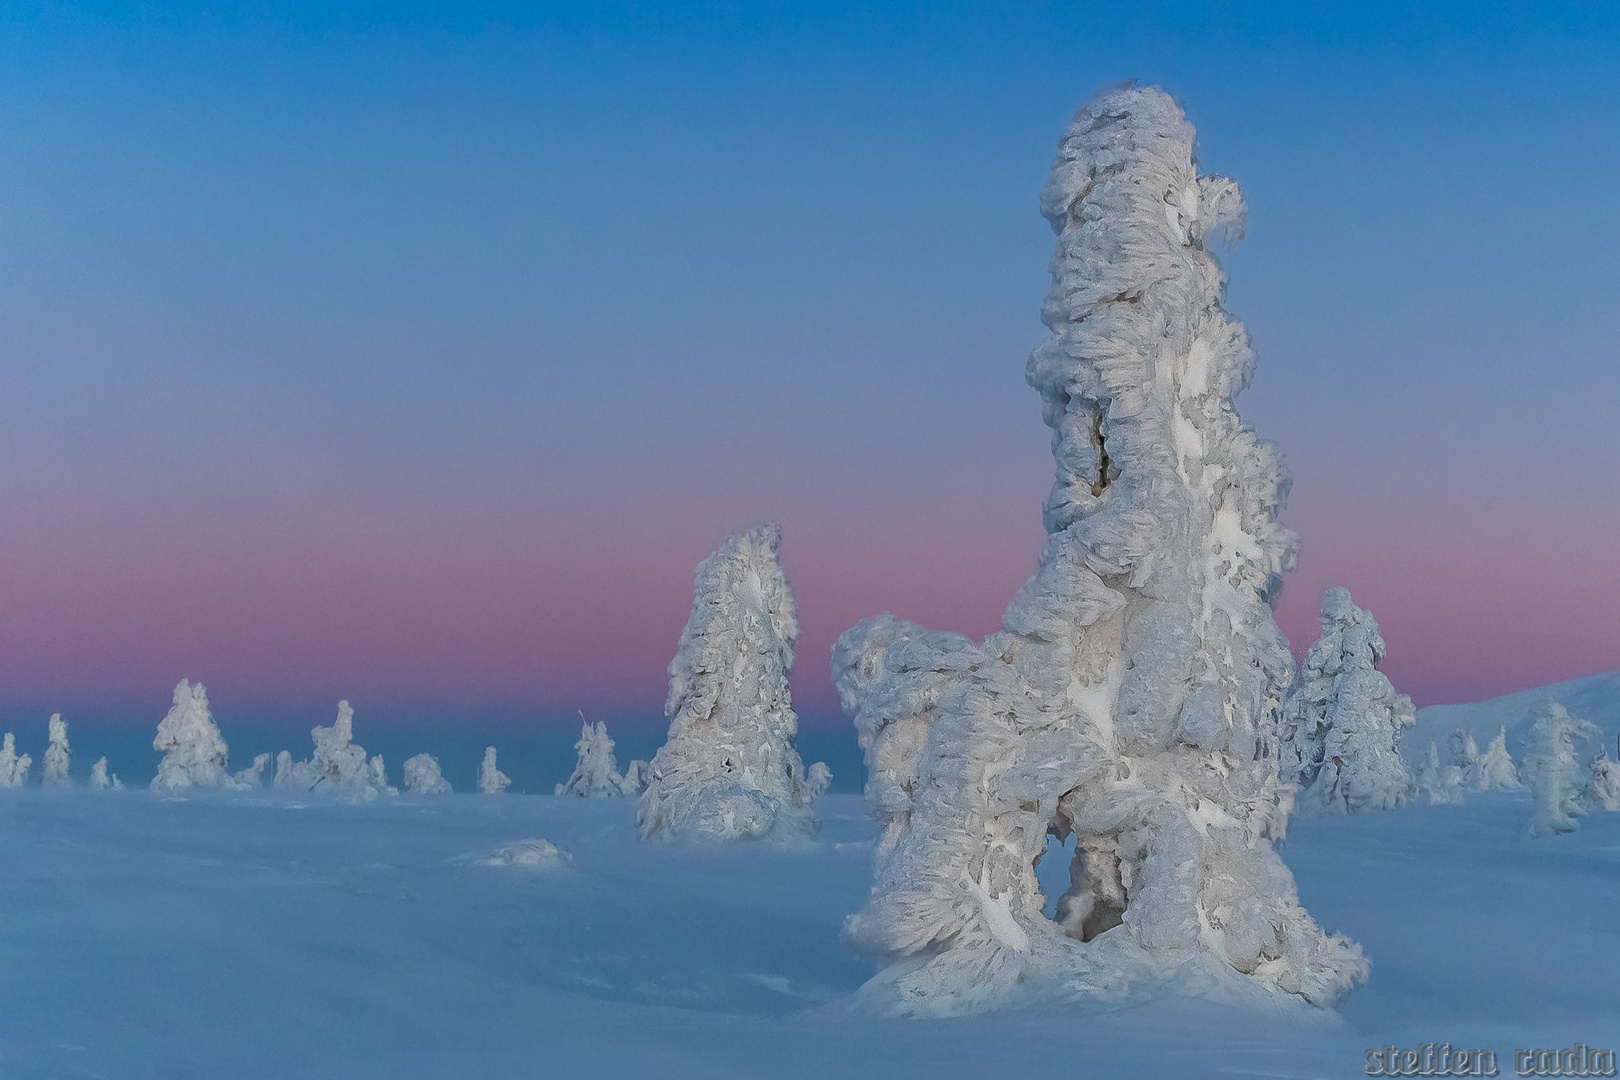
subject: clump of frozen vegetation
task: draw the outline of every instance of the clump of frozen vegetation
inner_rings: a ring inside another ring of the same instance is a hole
[[[1431,741],[1426,757],[1420,760],[1415,771],[1415,787],[1426,799],[1429,805],[1438,805],[1460,803],[1463,799],[1461,771],[1454,765],[1442,762],[1437,743]]]
[[[669,669],[671,682],[665,712],[671,719],[667,740],[649,765],[638,808],[638,827],[643,838],[782,839],[812,836],[819,827],[811,806],[831,778],[822,762],[807,771],[795,746],[796,716],[791,706],[787,677],[798,627],[792,593],[776,559],[781,535],[775,526],[762,526],[732,536],[696,568],[693,608]]]
[[[478,786],[481,794],[490,795],[502,794],[511,784],[511,779],[498,769],[496,748],[492,746],[486,748],[480,767]]]
[[[1448,738],[1452,766],[1456,771],[1456,776],[1459,787],[1475,787],[1480,758],[1477,744],[1471,732],[1459,728],[1453,731]]]
[[[0,788],[12,788],[25,786],[32,763],[32,757],[26,754],[20,755],[16,754],[14,733],[6,732],[0,745]]]
[[[1376,668],[1387,647],[1371,614],[1355,605],[1347,588],[1327,589],[1321,607],[1321,636],[1308,652],[1302,684],[1290,700],[1283,727],[1280,768],[1283,779],[1300,785],[1296,804],[1302,811],[1321,814],[1383,810],[1404,804],[1413,786],[1412,776],[1396,745],[1401,733],[1416,722],[1416,712],[1409,697],[1396,693],[1387,677]]]
[[[1128,86],[1101,91],[1064,132],[1042,208],[1059,237],[1043,318],[1053,334],[1028,360],[1027,381],[1040,392],[1058,473],[1043,513],[1048,537],[1036,574],[1010,603],[1002,630],[980,643],[880,616],[848,630],[834,646],[833,674],[868,761],[867,801],[883,826],[869,905],[846,924],[849,940],[885,965],[862,994],[877,1009],[939,1014],[991,1007],[1017,994],[1112,995],[1165,980],[1202,994],[1334,1001],[1368,972],[1358,945],[1322,931],[1299,904],[1292,875],[1272,847],[1287,813],[1278,778],[1278,730],[1294,667],[1269,605],[1293,559],[1294,539],[1276,520],[1288,485],[1279,452],[1243,424],[1233,405],[1254,369],[1244,329],[1223,310],[1224,275],[1207,245],[1242,233],[1243,203],[1232,180],[1196,172],[1193,128],[1163,90]],[[1076,840],[1070,887],[1047,920],[1034,869],[1050,834]]]
[[[48,746],[43,759],[42,785],[47,786],[63,786],[71,783],[69,774],[70,762],[70,750],[67,733],[67,725],[59,713],[51,716],[48,722]]]
[[[578,755],[576,766],[566,783],[557,785],[554,793],[559,796],[568,795],[583,797],[610,797],[636,793],[635,781],[619,774],[614,749],[614,742],[608,735],[604,723],[600,721],[593,725],[588,722],[582,723],[581,736],[575,745]]]
[[[1582,804],[1586,779],[1578,765],[1576,744],[1597,735],[1597,728],[1591,722],[1570,715],[1562,703],[1548,702],[1538,709],[1522,754],[1522,777],[1533,793],[1534,811],[1528,830],[1535,838],[1576,830],[1584,808]]]
[[[315,748],[309,761],[293,761],[289,752],[283,751],[278,755],[274,787],[337,794],[360,801],[371,801],[380,796],[397,794],[397,790],[387,784],[384,762],[379,755],[368,759],[364,748],[352,741],[353,710],[347,700],[339,701],[335,722],[331,727],[317,726],[310,731]]]
[[[1505,724],[1488,746],[1484,755],[1480,758],[1472,776],[1471,786],[1478,791],[1507,790],[1517,789],[1521,786],[1514,763],[1505,745]]]
[[[251,766],[234,774],[233,778],[236,784],[246,788],[263,787],[264,777],[271,757],[267,752],[255,756]]]
[[[646,788],[649,778],[650,762],[634,758],[626,767],[623,776],[622,789],[626,795],[637,796]]]
[[[88,785],[94,790],[123,790],[123,785],[116,774],[109,774],[107,757],[103,756],[93,764]]]
[[[1591,761],[1584,799],[1588,806],[1606,811],[1620,811],[1620,767],[1610,760],[1605,750]]]
[[[452,795],[452,788],[448,781],[443,778],[438,761],[432,756],[426,753],[420,753],[407,760],[403,767],[405,789],[407,794],[420,795]]]
[[[228,748],[211,713],[204,684],[182,679],[175,689],[172,708],[159,723],[152,747],[165,753],[151,786],[154,791],[176,792],[195,787],[238,790],[245,786],[228,773]]]

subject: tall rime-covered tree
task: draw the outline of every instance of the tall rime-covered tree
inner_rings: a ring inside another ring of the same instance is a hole
[[[734,535],[696,568],[693,608],[669,669],[671,683],[665,713],[672,718],[666,742],[646,769],[646,784],[637,809],[642,837],[706,837],[720,839],[788,838],[813,834],[817,827],[811,804],[831,779],[825,765],[818,762],[807,771],[793,742],[797,726],[786,680],[798,627],[792,595],[776,558],[781,535],[773,525]]]
[[[153,744],[154,749],[165,752],[150,788],[156,791],[178,791],[193,787],[234,789],[240,786],[228,772],[229,758],[227,745],[212,715],[205,686],[182,678],[174,691],[172,708],[159,723]]]
[[[1529,828],[1531,836],[1540,837],[1577,830],[1579,817],[1584,813],[1583,796],[1588,777],[1579,762],[1576,746],[1597,735],[1599,730],[1588,720],[1572,716],[1562,704],[1550,701],[1537,710],[1521,756],[1521,776],[1533,795],[1534,809]]]
[[[42,783],[46,786],[66,785],[70,783],[70,750],[66,723],[59,713],[51,716],[48,722],[48,746],[43,759]]]
[[[1505,724],[1489,744],[1486,751],[1480,758],[1471,779],[1471,788],[1481,791],[1518,789],[1521,785],[1515,765],[1505,745]]]
[[[1041,204],[1058,237],[1043,318],[1052,335],[1029,358],[1026,380],[1040,393],[1058,475],[1043,510],[1048,537],[1037,572],[1010,603],[1001,630],[981,643],[881,616],[848,630],[834,646],[833,675],[868,758],[868,802],[884,826],[870,902],[846,927],[851,941],[885,965],[863,992],[875,1008],[940,1014],[987,1007],[1018,993],[1104,994],[1181,975],[1212,993],[1267,990],[1330,1003],[1367,972],[1358,946],[1323,932],[1300,906],[1292,877],[1271,844],[1282,824],[1277,761],[1278,725],[1294,666],[1269,607],[1295,546],[1276,518],[1288,485],[1278,451],[1243,424],[1233,404],[1254,370],[1245,330],[1223,310],[1224,276],[1208,244],[1241,233],[1244,206],[1232,180],[1197,173],[1193,128],[1163,90],[1125,86],[1100,92],[1065,130]],[[1048,921],[1034,871],[1049,834],[1076,838],[1070,886]]]
[[[26,784],[32,761],[31,756],[26,754],[19,755],[16,751],[14,733],[6,732],[0,742],[0,788],[9,788],[20,787]]]
[[[1387,809],[1405,803],[1414,781],[1396,743],[1401,734],[1415,723],[1416,713],[1409,697],[1396,693],[1387,677],[1375,667],[1386,653],[1386,645],[1371,614],[1355,605],[1348,590],[1337,587],[1326,590],[1321,606],[1321,636],[1308,652],[1302,684],[1291,698],[1284,723],[1280,767],[1284,779],[1294,780],[1301,788],[1295,804],[1304,812],[1343,813]]]

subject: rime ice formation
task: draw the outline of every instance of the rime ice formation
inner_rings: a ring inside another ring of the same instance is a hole
[[[1535,807],[1529,827],[1530,835],[1536,838],[1578,829],[1578,818],[1584,811],[1582,804],[1583,787],[1587,779],[1578,764],[1575,744],[1595,736],[1598,728],[1587,720],[1571,716],[1562,704],[1549,701],[1538,710],[1526,740],[1521,763],[1521,777],[1531,790]]]
[[[1420,760],[1415,770],[1414,788],[1426,798],[1428,804],[1435,805],[1458,803],[1462,801],[1462,773],[1455,765],[1443,763],[1436,743],[1431,741],[1426,757]]]
[[[335,722],[331,727],[317,726],[310,731],[315,748],[309,761],[293,762],[289,752],[283,751],[278,755],[274,783],[277,788],[296,789],[311,792],[335,794],[362,801],[370,801],[380,796],[397,794],[397,790],[387,785],[385,768],[380,755],[368,761],[365,749],[352,741],[353,710],[347,700],[339,701]]]
[[[1471,778],[1471,786],[1477,791],[1510,790],[1521,787],[1515,766],[1505,746],[1505,724],[1488,746],[1484,755],[1480,758]]]
[[[236,785],[245,788],[255,788],[263,786],[264,776],[271,757],[267,752],[255,756],[251,766],[238,772],[233,775],[233,780]]]
[[[480,767],[478,786],[481,794],[490,795],[502,794],[511,783],[511,779],[498,769],[496,748],[492,746],[486,748]]]
[[[90,787],[95,790],[122,790],[123,786],[116,774],[109,775],[107,758],[103,755],[92,767],[89,782]]]
[[[0,745],[0,788],[11,788],[25,786],[32,762],[31,756],[25,754],[21,755],[16,754],[14,734],[9,732],[4,734],[3,741]]]
[[[647,787],[650,762],[638,759],[634,759],[626,766],[623,777],[622,788],[626,795],[638,796]]]
[[[1041,203],[1059,238],[1043,318],[1052,335],[1028,360],[1027,381],[1040,392],[1058,474],[1043,511],[1048,537],[1036,574],[1011,601],[1000,632],[980,643],[880,616],[846,631],[833,648],[833,674],[868,761],[867,800],[883,826],[870,902],[845,928],[850,941],[885,965],[861,994],[874,1009],[935,1015],[986,1008],[1021,994],[1116,995],[1163,980],[1215,996],[1291,995],[1329,1004],[1367,974],[1359,946],[1321,930],[1299,904],[1292,876],[1272,846],[1287,816],[1278,778],[1278,725],[1294,665],[1268,605],[1293,557],[1294,538],[1275,520],[1288,485],[1278,451],[1242,424],[1233,404],[1254,366],[1244,330],[1222,310],[1223,273],[1206,246],[1219,233],[1240,234],[1244,207],[1232,181],[1196,173],[1193,129],[1163,90],[1130,86],[1103,90],[1066,129]],[[1070,887],[1047,920],[1033,868],[1050,835],[1076,838]]]
[[[574,744],[578,754],[576,767],[566,783],[557,785],[554,793],[559,796],[568,795],[583,797],[610,797],[634,793],[634,783],[618,773],[613,740],[608,736],[604,723],[598,721],[595,725],[585,722],[582,726],[580,739]]]
[[[452,788],[448,781],[443,778],[438,761],[429,754],[421,753],[407,760],[403,767],[405,789],[407,794],[420,795],[445,795],[452,794]]]
[[[1583,800],[1590,807],[1607,811],[1620,811],[1620,766],[1609,760],[1605,750],[1590,762],[1589,773]]]
[[[43,759],[42,783],[46,786],[59,786],[69,784],[70,750],[67,733],[67,726],[59,714],[52,714],[48,722],[48,746]]]
[[[182,679],[175,689],[172,707],[158,726],[152,747],[165,752],[150,788],[156,791],[181,791],[192,787],[234,789],[242,787],[228,772],[228,748],[211,714],[204,684]]]
[[[1416,712],[1409,697],[1396,693],[1387,677],[1375,668],[1387,650],[1372,614],[1356,606],[1345,588],[1330,588],[1324,594],[1321,610],[1321,636],[1308,652],[1302,684],[1290,700],[1284,721],[1279,767],[1283,778],[1300,784],[1296,805],[1305,813],[1345,813],[1387,809],[1404,804],[1412,787],[1412,775],[1395,745],[1403,730],[1415,724]]]
[[[798,627],[792,593],[776,559],[781,536],[776,526],[762,526],[732,536],[696,568],[693,607],[671,664],[666,714],[672,718],[666,742],[648,766],[638,808],[638,825],[643,838],[782,839],[812,836],[819,827],[811,805],[817,793],[795,747],[796,721],[786,680]]]

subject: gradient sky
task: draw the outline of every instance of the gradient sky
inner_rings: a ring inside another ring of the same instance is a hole
[[[1132,77],[1161,84],[1187,103],[1205,168],[1235,176],[1250,202],[1249,237],[1227,256],[1231,309],[1250,326],[1261,363],[1240,411],[1285,450],[1296,481],[1286,519],[1305,542],[1278,613],[1297,653],[1314,639],[1320,590],[1340,582],[1379,617],[1391,648],[1385,670],[1421,703],[1470,700],[1620,666],[1620,380],[1613,312],[1620,309],[1620,23],[1614,6],[1424,5],[1245,5],[321,4],[117,7],[0,4],[0,689],[9,706],[162,712],[180,675],[206,680],[217,708],[306,710],[321,721],[341,694],[368,708],[532,716],[656,717],[697,562],[732,530],[775,519],[804,624],[793,688],[807,723],[835,722],[826,653],[841,629],[884,609],[938,628],[988,633],[1040,550],[1039,504],[1053,473],[1036,395],[1024,383],[1053,241],[1036,202],[1061,126],[1094,89]]]

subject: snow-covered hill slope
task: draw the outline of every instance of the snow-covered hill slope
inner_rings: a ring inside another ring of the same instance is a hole
[[[1459,728],[1471,732],[1482,750],[1505,724],[1509,751],[1517,762],[1536,707],[1550,700],[1564,705],[1571,714],[1592,721],[1603,734],[1602,745],[1613,759],[1620,760],[1615,742],[1620,735],[1620,670],[1541,687],[1472,704],[1430,706],[1418,710],[1418,723],[1403,736],[1402,747],[1408,758],[1415,761],[1435,741],[1445,751],[1447,735]],[[1591,745],[1584,756],[1594,756],[1600,747]]]
[[[632,800],[466,795],[369,803],[210,796],[169,802],[142,791],[107,794],[34,788],[0,794],[0,1077],[269,1078],[844,1078],[1135,1077],[1346,1077],[1363,1075],[1366,1049],[1441,1041],[1493,1049],[1508,1076],[1514,1047],[1619,1046],[1620,942],[1613,914],[1620,874],[1620,814],[1591,815],[1575,835],[1525,840],[1528,798],[1519,792],[1474,796],[1465,804],[1295,822],[1285,850],[1305,903],[1322,925],[1360,940],[1373,962],[1371,980],[1334,1015],[1265,1015],[1183,998],[1107,1007],[1062,1005],[942,1021],[881,1020],[849,1013],[848,998],[872,970],[840,941],[843,918],[863,903],[871,882],[871,828],[858,797],[827,797],[820,838],[799,846],[748,844],[706,849],[638,842]],[[1067,883],[1062,859],[1040,865],[1044,890]],[[522,842],[544,837],[566,854]]]

